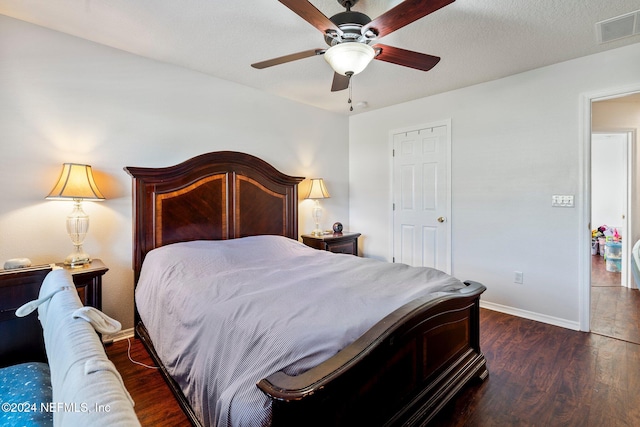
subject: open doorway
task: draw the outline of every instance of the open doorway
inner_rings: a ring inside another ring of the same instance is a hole
[[[593,99],[591,104],[590,185],[590,224],[596,238],[592,243],[590,286],[590,328],[592,332],[640,344],[640,291],[636,288],[630,268],[630,252],[633,245],[640,236],[640,201],[636,195],[640,189],[639,154],[636,130],[640,128],[640,93],[635,93],[601,99]]]
[[[631,287],[629,271],[629,222],[634,218],[630,214],[629,201],[633,196],[630,190],[633,186],[631,180],[634,164],[630,155],[633,151],[632,132],[611,132],[607,133],[593,133],[591,137],[591,207],[592,241],[592,263],[591,286],[622,286]]]

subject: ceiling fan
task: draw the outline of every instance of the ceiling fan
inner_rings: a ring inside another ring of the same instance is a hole
[[[254,68],[261,69],[313,56],[323,55],[334,71],[334,75],[331,91],[339,91],[349,88],[350,77],[364,70],[371,60],[375,59],[427,72],[440,61],[440,57],[424,54],[378,43],[377,40],[451,3],[456,0],[406,0],[371,21],[366,14],[350,10],[359,0],[336,0],[347,10],[328,18],[307,0],[278,0],[323,33],[329,48],[312,49],[252,64]]]

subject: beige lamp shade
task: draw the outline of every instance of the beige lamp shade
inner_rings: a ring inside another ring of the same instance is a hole
[[[104,200],[104,197],[96,185],[92,172],[91,166],[82,164],[68,163],[64,163],[62,172],[56,184],[47,197],[47,199],[63,199],[86,200]]]
[[[329,194],[322,178],[311,179],[311,184],[309,190],[309,192],[305,198],[306,199],[319,199],[330,198]]]

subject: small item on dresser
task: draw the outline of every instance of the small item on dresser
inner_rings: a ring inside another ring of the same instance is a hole
[[[342,223],[338,222],[337,222],[333,224],[333,232],[337,234],[341,234],[343,230],[343,226]]]
[[[21,268],[29,267],[33,264],[29,258],[14,258],[6,261],[5,261],[3,269],[7,270]]]

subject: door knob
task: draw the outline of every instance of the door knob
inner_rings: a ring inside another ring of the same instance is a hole
[[[441,216],[442,217],[438,217],[437,220],[438,222],[443,223],[446,221],[446,218]]]

